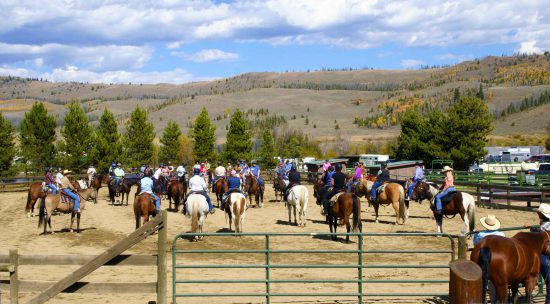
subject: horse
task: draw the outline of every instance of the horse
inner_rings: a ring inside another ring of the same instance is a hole
[[[472,232],[475,228],[475,213],[476,209],[474,197],[467,193],[458,191],[450,194],[442,198],[442,214],[437,214],[435,207],[435,196],[438,192],[437,187],[424,181],[417,183],[417,186],[413,189],[412,200],[422,200],[426,199],[430,200],[430,207],[436,220],[437,230],[440,234],[443,230],[442,229],[443,214],[448,218],[452,218],[459,213],[464,223],[463,231],[468,231]]]
[[[95,199],[94,200],[94,204],[97,204],[97,198],[99,191],[99,190],[102,186],[101,185],[103,178],[104,180],[104,175],[100,175],[94,174],[90,183],[90,188],[91,188],[95,189],[96,193]]]
[[[275,195],[275,200],[278,201],[282,200],[284,196],[284,192],[287,184],[281,175],[277,174],[277,175],[274,179],[273,184]]]
[[[135,225],[136,231],[141,225],[140,217],[143,218],[143,225],[145,225],[149,220],[150,215],[155,215],[157,212],[153,197],[148,193],[143,193],[140,195],[136,195],[134,198],[134,205]]]
[[[245,197],[242,193],[238,192],[234,192],[229,195],[228,199],[228,203],[224,205],[225,207],[226,220],[230,221],[229,222],[229,230],[231,231],[232,220],[234,223],[236,233],[237,232],[243,232],[243,223],[245,218],[247,206]]]
[[[361,210],[361,206],[358,197],[351,193],[345,192],[340,194],[336,200],[333,205],[328,208],[328,212],[326,216],[330,228],[330,232],[333,233],[333,228],[335,234],[337,231],[337,224],[338,218],[346,224],[346,228],[348,235],[346,235],[346,242],[349,243],[349,234],[351,228],[351,232],[362,232],[362,226],[360,216]],[[350,226],[349,217],[351,214],[353,218],[353,224]],[[337,240],[337,236],[333,235],[331,240]]]
[[[38,228],[40,228],[43,224],[44,228],[43,234],[47,234],[47,224],[53,233],[51,222],[51,216],[54,210],[63,213],[71,213],[71,217],[70,232],[73,232],[72,226],[73,226],[75,215],[77,219],[77,231],[80,232],[80,219],[81,213],[76,213],[74,210],[74,202],[65,203],[61,201],[61,194],[60,193],[56,194],[49,194],[42,198],[41,200],[39,212]],[[85,209],[85,204],[89,196],[95,193],[94,189],[88,188],[77,193],[80,197],[80,209],[83,210]]]
[[[180,202],[183,202],[184,195],[185,195],[183,183],[178,179],[172,179],[169,183],[167,187],[167,196],[169,200],[169,209],[174,210],[177,212],[179,208]],[[172,209],[172,197],[174,200],[174,209]]]
[[[301,227],[306,227],[306,213],[309,194],[307,188],[301,185],[296,185],[290,189],[288,196],[288,209],[289,225],[291,222],[291,211],[293,208],[294,214],[295,224]],[[299,217],[299,222],[298,222],[296,214],[298,209]]]
[[[314,186],[314,196],[316,199],[316,204],[321,206],[322,200],[327,190],[325,187],[324,183],[322,180],[318,179],[315,183]]]
[[[43,190],[42,183],[44,182],[35,182],[30,185],[28,192],[26,205],[25,210],[28,218],[29,217],[34,217],[34,207],[36,203],[37,200],[40,199],[44,198],[48,193],[44,191]]]
[[[261,208],[263,207],[263,197],[264,191],[263,187],[260,187],[259,183],[256,177],[250,172],[247,175],[245,188],[247,193],[248,193],[250,205],[252,202],[252,195],[254,195],[257,206]]]
[[[213,189],[218,203],[218,208],[222,209],[222,198],[224,193],[228,191],[228,186],[227,181],[225,178],[221,177],[215,182]]]
[[[209,207],[205,197],[200,194],[190,194],[186,202],[187,217],[191,217],[191,233],[203,233],[203,223],[205,219],[209,212]],[[193,240],[197,241],[203,238],[202,236],[194,236]]]
[[[536,285],[540,267],[540,253],[550,254],[550,234],[545,231],[540,232],[520,232],[511,238],[499,236],[491,235],[485,237],[473,248],[470,259],[481,267],[482,271],[482,297],[483,303],[487,303],[485,295],[489,280],[492,282],[496,290],[496,302],[507,302],[508,291],[508,287],[511,286],[512,292],[512,299],[515,300],[518,290],[518,284],[523,283],[525,287],[525,294],[527,298],[527,303],[531,303],[531,295],[533,290]]]
[[[371,182],[367,180],[361,180],[357,183],[353,184],[351,188],[351,192],[355,194],[358,198],[365,197],[365,199],[369,200],[370,196],[370,190],[372,186],[373,182]]]
[[[391,204],[395,211],[396,215],[396,219],[395,224],[406,224],[405,223],[408,216],[408,211],[405,204],[404,197],[405,196],[403,187],[399,184],[395,183],[386,183],[383,190],[377,197],[376,200],[372,201],[372,204],[375,211],[375,222],[378,223],[378,211],[380,205],[389,205]]]

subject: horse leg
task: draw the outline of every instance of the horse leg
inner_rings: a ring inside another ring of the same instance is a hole
[[[295,222],[295,223],[298,227],[297,214],[297,210],[298,206],[294,205],[296,206],[293,206],[293,210]]]
[[[75,212],[72,212],[71,215],[70,229],[68,230],[71,232],[73,232],[73,229],[72,229],[75,217]]]
[[[378,215],[379,205],[378,203],[374,203],[372,204],[375,211],[375,223],[378,223]]]
[[[438,233],[442,233],[443,232],[442,227],[443,215],[439,214],[434,216],[436,222],[437,230]]]
[[[347,233],[346,238],[346,243],[349,243],[349,237],[351,226],[349,221],[349,217],[346,217],[345,221]]]

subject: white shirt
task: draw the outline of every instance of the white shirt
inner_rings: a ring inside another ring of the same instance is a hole
[[[154,178],[158,180],[160,177],[162,173],[162,172],[161,168],[159,168],[155,171],[154,176]]]
[[[222,166],[218,166],[215,170],[215,176],[218,177],[225,177],[226,175],[226,169]]]
[[[176,170],[177,172],[179,177],[183,176],[184,175],[186,171],[184,167],[181,165],[179,166],[178,166]]]
[[[207,187],[207,186],[204,179],[198,175],[194,175],[189,181],[189,190],[192,191],[206,191]]]
[[[62,173],[58,172],[55,177],[55,179],[56,183],[61,184],[61,179],[64,177]]]
[[[87,174],[90,175],[96,174],[96,169],[92,167],[87,170]]]

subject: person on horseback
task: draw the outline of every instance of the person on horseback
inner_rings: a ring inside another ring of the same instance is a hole
[[[241,162],[241,166],[240,164],[241,169],[240,174],[242,178],[242,184],[245,185],[246,185],[246,177],[249,171],[249,168],[247,164],[246,160],[242,159]]]
[[[326,193],[324,198],[322,202],[323,208],[323,215],[328,214],[328,210],[330,199],[335,195],[340,192],[345,191],[347,182],[347,177],[342,171],[342,165],[337,163],[335,168],[336,172],[331,175],[330,185],[332,189]]]
[[[257,180],[261,188],[263,189],[265,188],[265,184],[263,180],[260,175],[260,168],[257,164],[256,160],[252,160],[252,167],[249,168],[249,172],[251,172],[254,177],[256,177]]]
[[[301,178],[300,174],[297,170],[296,165],[293,165],[288,175],[289,183],[285,188],[284,193],[284,200],[287,201],[289,190],[293,187],[301,184]]]
[[[233,170],[233,166],[232,166],[231,162],[227,162],[227,164],[225,168],[226,170],[226,176],[228,179],[231,175],[231,171]]]
[[[378,175],[377,174],[376,180],[372,186],[371,191],[371,196],[370,198],[372,202],[376,202],[377,190],[384,183],[389,181],[390,180],[390,176],[389,171],[386,164],[382,162],[381,167],[381,168]]]
[[[93,165],[94,164],[90,164],[90,165],[87,171],[88,179],[88,187],[90,187],[93,179],[96,174],[97,174],[96,170]]]
[[[171,162],[169,160],[167,168],[169,172],[169,174],[173,174],[171,173],[175,170],[174,169]]]
[[[141,179],[140,183],[140,187],[141,191],[138,195],[140,195],[144,193],[148,193],[149,195],[155,199],[155,206],[157,214],[160,212],[160,207],[161,201],[160,197],[153,193],[153,185],[154,185],[152,177],[153,174],[151,169],[145,171],[145,176]]]
[[[325,159],[325,161],[322,166],[324,172],[325,171],[326,173],[331,166],[331,164],[328,159]]]
[[[228,187],[228,191],[227,192],[223,194],[222,198],[223,204],[221,208],[222,209],[224,209],[224,204],[225,206],[226,201],[230,194],[236,192],[243,193],[241,189],[241,179],[240,179],[238,174],[235,170],[231,170],[230,172],[230,176],[227,180]]]
[[[206,199],[208,204],[210,213],[214,213],[214,207],[209,196],[206,191],[207,190],[207,186],[205,181],[203,177],[200,176],[200,169],[194,169],[193,173],[194,175],[189,181],[189,188],[190,194],[194,193],[203,195]],[[186,196],[189,197],[189,195]]]
[[[115,188],[117,189],[117,193],[118,192],[120,188],[120,184],[122,179],[125,175],[125,173],[122,167],[121,163],[118,163],[116,169],[114,169],[115,183]]]
[[[543,231],[550,232],[550,204],[546,203],[541,203],[537,209],[537,213],[539,220],[539,225],[538,227],[525,224],[524,227],[529,228],[531,232],[538,232]],[[542,253],[540,257],[540,275],[544,278],[546,290],[546,294],[545,303],[550,303],[550,256]]]
[[[185,167],[183,165],[179,165],[176,169],[177,175],[180,178],[182,178],[186,173]]]
[[[53,194],[57,194],[58,190],[55,184],[55,180],[54,179],[51,172],[51,168],[47,167],[49,168],[46,168],[44,180],[46,186],[51,189]]]
[[[59,190],[59,188],[61,184],[61,180],[63,177],[62,170],[59,166],[56,170],[55,181],[57,187]]]
[[[286,160],[285,167],[285,172],[288,176],[288,174],[290,171],[292,167],[292,165],[289,160]]]
[[[112,162],[110,167],[109,168],[109,176],[110,174],[111,178],[114,178],[115,175],[114,172],[117,166],[118,165],[114,162]]]
[[[409,186],[407,190],[407,195],[408,199],[410,199],[412,195],[413,191],[417,184],[425,179],[424,172],[423,170],[420,162],[416,162],[415,167],[415,174],[412,178],[412,182]]]
[[[215,168],[214,173],[214,179],[212,182],[212,190],[214,193],[215,189],[214,190],[215,186],[218,180],[222,178],[225,179],[226,177],[227,172],[225,167],[222,166],[222,162],[220,161],[218,161],[218,166]]]
[[[360,182],[363,178],[363,176],[364,166],[362,162],[357,162],[359,163],[356,163],[354,174],[352,180],[348,182],[348,192],[351,192],[351,188],[353,184]]]
[[[72,184],[68,177],[73,172],[68,170],[64,170],[62,174],[63,174],[63,178],[61,178],[61,191],[74,200],[74,212],[79,213],[80,213],[80,200],[79,196],[76,192],[75,188]]]
[[[454,184],[453,170],[452,168],[448,166],[444,166],[442,173],[446,174],[445,175],[444,183],[441,190],[436,196],[436,213],[441,213],[442,211],[442,207],[441,198],[448,194],[448,193],[456,191]]]
[[[170,172],[167,165],[163,164],[161,164],[161,174],[163,177],[163,181],[161,184],[161,189],[162,193],[166,193],[166,190],[167,184],[170,178]]]
[[[278,167],[276,171],[279,176],[284,180],[288,180],[288,177],[286,173],[285,167],[283,162],[280,162]]]

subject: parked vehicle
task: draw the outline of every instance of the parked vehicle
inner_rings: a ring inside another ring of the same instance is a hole
[[[526,162],[530,163],[537,162],[541,163],[542,162],[547,163],[545,162],[550,162],[550,154],[538,154],[540,155],[536,155],[532,156],[525,161]]]

